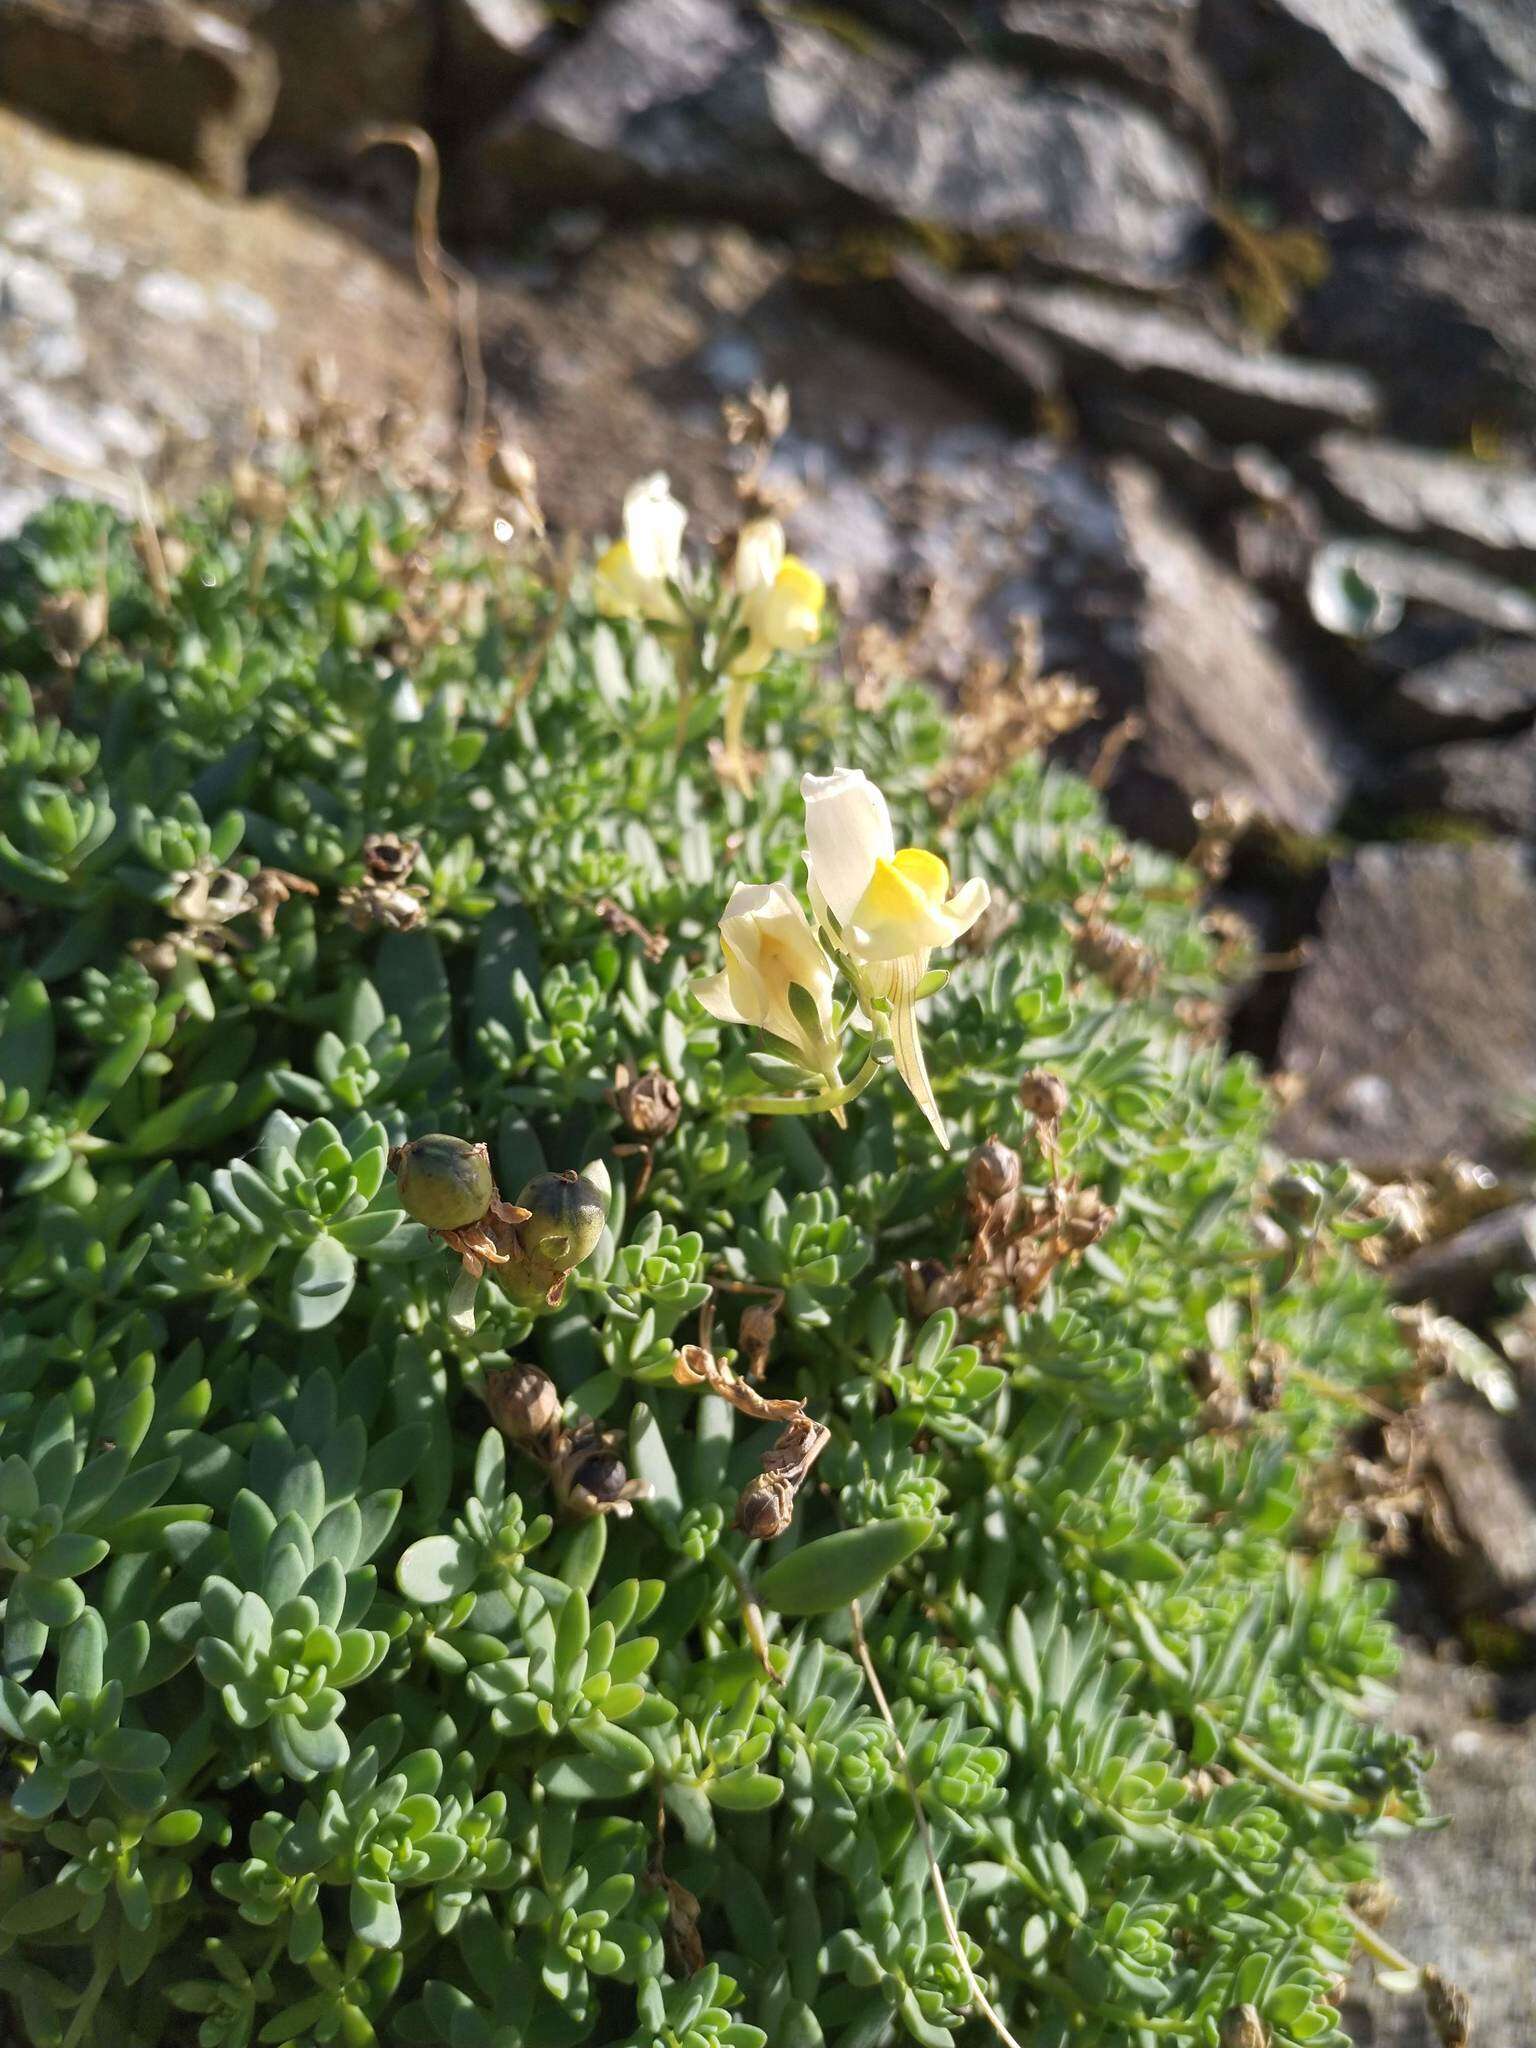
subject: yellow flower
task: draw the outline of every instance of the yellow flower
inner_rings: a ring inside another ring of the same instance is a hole
[[[749,634],[747,645],[729,664],[734,675],[753,675],[764,669],[775,652],[803,653],[820,639],[827,592],[822,578],[797,557],[787,552],[783,528],[776,518],[764,517],[747,522],[739,534],[731,578]]]
[[[785,883],[736,885],[719,926],[726,967],[720,974],[694,983],[694,993],[705,1009],[719,1020],[761,1028],[790,1045],[810,1069],[827,1074],[835,1069],[837,1046],[832,1034],[833,970],[795,895]],[[804,993],[798,1005],[791,995],[796,988]]]
[[[896,849],[888,807],[881,791],[859,770],[836,770],[832,775],[803,777],[811,897],[818,916],[835,934],[867,1000],[889,1002],[895,1065],[942,1143],[948,1145],[916,1030],[915,1001],[934,947],[953,943],[981,917],[991,897],[986,880],[974,878],[952,893],[948,868],[938,856],[917,847]]]
[[[631,487],[625,498],[623,510],[624,537],[600,556],[594,571],[594,597],[598,611],[607,617],[676,622],[681,613],[669,585],[677,580],[682,558],[682,541],[689,514],[671,494],[667,477],[658,472]]]

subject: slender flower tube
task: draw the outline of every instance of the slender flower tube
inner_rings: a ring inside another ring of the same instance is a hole
[[[818,918],[835,936],[867,1003],[889,1003],[895,1066],[943,1145],[949,1144],[929,1078],[916,1026],[915,1002],[934,947],[952,944],[979,919],[991,898],[986,880],[973,878],[952,894],[948,868],[938,856],[918,847],[896,848],[889,811],[883,793],[860,771],[840,769],[825,777],[808,774],[802,779],[811,897]]]
[[[688,518],[685,508],[672,496],[666,475],[657,473],[633,485],[625,497],[623,511],[624,537],[603,553],[594,570],[594,595],[597,608],[605,617],[642,619],[675,624],[682,615],[670,586],[677,578],[682,560],[682,541]]]
[[[838,1047],[832,1028],[833,969],[792,890],[782,881],[770,885],[738,883],[719,924],[725,970],[693,984],[697,1000],[717,1019],[763,1029],[792,1048],[802,1064],[818,1074],[829,1075],[836,1071]]]

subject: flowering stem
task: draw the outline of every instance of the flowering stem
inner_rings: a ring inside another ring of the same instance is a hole
[[[1363,1919],[1346,1905],[1341,1905],[1339,1909],[1349,1923],[1358,1946],[1376,1962],[1389,1969],[1409,1971],[1422,1976],[1421,1967],[1387,1941]]]
[[[723,723],[723,748],[724,768],[728,777],[745,794],[749,793],[750,785],[745,756],[745,732],[746,714],[752,691],[752,678],[733,676],[729,681]]]
[[[851,1082],[839,1088],[826,1090],[815,1095],[799,1097],[751,1097],[738,1100],[733,1106],[750,1115],[807,1115],[839,1109],[859,1096],[880,1071],[880,1062],[871,1055]]]

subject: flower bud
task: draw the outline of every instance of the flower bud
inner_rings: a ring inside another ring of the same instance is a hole
[[[485,1396],[488,1408],[497,1427],[513,1441],[526,1444],[548,1438],[561,1422],[562,1405],[558,1391],[549,1376],[533,1365],[522,1363],[506,1368],[492,1368],[486,1373]]]
[[[402,1206],[415,1220],[436,1231],[455,1231],[481,1220],[496,1195],[487,1147],[445,1134],[433,1132],[392,1151],[389,1162],[396,1175],[397,1189]]]
[[[1018,1085],[1018,1095],[1023,1108],[1040,1122],[1058,1123],[1069,1107],[1070,1097],[1066,1085],[1056,1073],[1044,1068],[1032,1068],[1023,1075]]]
[[[966,1184],[970,1195],[990,1204],[1003,1200],[1018,1189],[1021,1178],[1021,1164],[1018,1154],[993,1135],[973,1152],[966,1168]]]
[[[1258,2012],[1253,2006],[1246,2005],[1230,2007],[1223,2015],[1219,2024],[1219,2048],[1269,2048],[1269,2037]]]
[[[681,1112],[681,1097],[674,1082],[658,1070],[652,1069],[617,1090],[614,1099],[619,1115],[631,1131],[642,1138],[668,1136],[677,1126]]]
[[[519,1242],[532,1258],[563,1274],[576,1267],[595,1250],[606,1220],[604,1201],[597,1188],[575,1171],[543,1174],[528,1182],[518,1197],[518,1205],[531,1213],[518,1227]]]

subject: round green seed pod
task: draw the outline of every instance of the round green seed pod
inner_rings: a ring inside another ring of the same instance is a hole
[[[563,1272],[578,1266],[596,1247],[605,1223],[605,1206],[597,1187],[574,1171],[539,1175],[525,1186],[518,1198],[518,1206],[530,1211],[529,1218],[518,1225],[519,1240],[531,1256]]]
[[[541,1259],[515,1252],[507,1263],[487,1265],[486,1275],[516,1306],[538,1313],[558,1304],[559,1294],[566,1277],[565,1271]],[[557,1296],[554,1304],[549,1300],[552,1293]]]
[[[484,1216],[496,1192],[487,1147],[441,1133],[431,1133],[408,1143],[391,1156],[401,1205],[416,1220],[431,1229],[449,1231],[467,1227]]]

